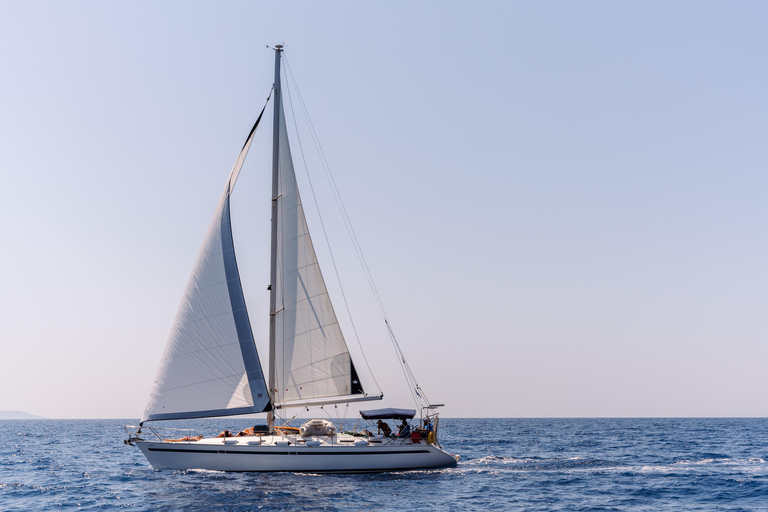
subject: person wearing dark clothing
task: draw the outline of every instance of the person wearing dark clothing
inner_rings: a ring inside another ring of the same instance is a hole
[[[406,438],[410,436],[410,426],[404,418],[401,425],[400,425],[397,437],[402,438]]]
[[[391,430],[387,423],[382,421],[383,420],[378,420],[377,424],[379,429],[379,431],[383,433],[384,437],[390,437],[391,433]]]

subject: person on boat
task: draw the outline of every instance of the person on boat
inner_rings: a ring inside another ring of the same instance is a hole
[[[407,421],[403,419],[398,431],[397,437],[402,438],[406,438],[410,436],[411,431],[410,426]]]
[[[193,441],[197,441],[203,439],[203,435],[199,435],[195,437],[193,437],[185,436],[181,438],[175,439],[165,439],[166,442],[180,442]]]
[[[235,437],[239,437],[252,436],[254,435],[254,429],[255,428],[251,427],[243,430],[238,433]]]
[[[379,432],[383,433],[384,437],[390,437],[391,435],[391,430],[388,424],[387,423],[382,421],[383,420],[378,420],[377,425],[379,429]]]
[[[218,435],[213,438],[219,438],[236,437],[228,430],[224,430]]]

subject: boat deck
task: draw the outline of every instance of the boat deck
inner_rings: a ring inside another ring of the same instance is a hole
[[[231,437],[213,437],[196,440],[163,440],[164,443],[204,445],[216,445],[275,446],[348,446],[377,445],[389,446],[394,445],[409,445],[428,444],[426,439],[414,440],[410,437],[400,438],[396,437],[372,436],[335,435],[325,436],[312,436],[269,434],[260,435]]]

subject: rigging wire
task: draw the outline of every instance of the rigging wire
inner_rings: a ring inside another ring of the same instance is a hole
[[[388,332],[413,398],[417,406],[421,403],[423,407],[429,405],[429,401],[416,380],[414,375],[408,364],[391,327],[390,322],[357,236],[355,232],[338,188],[314,127],[288,60],[284,53],[283,55],[286,65],[287,74],[292,81],[296,90],[299,105],[304,113],[315,147],[319,155],[322,166],[344,223],[360,263],[386,325]],[[293,111],[293,106],[289,89],[289,99]],[[303,148],[301,157],[304,158]],[[325,240],[328,244],[327,234]],[[360,341],[358,336],[358,345]]]
[[[346,228],[355,248],[356,252],[369,284],[386,324],[388,333],[392,342],[414,402],[418,407],[420,400],[423,405],[428,405],[426,398],[419,393],[421,389],[408,365],[391,328],[388,317],[363,253],[345,206],[326,158],[313,124],[307,110],[289,63],[286,58],[286,69],[296,88],[299,101],[308,123],[315,147],[321,158],[321,162],[332,191]]]
[[[318,136],[312,122],[289,63],[286,58],[286,68],[290,77],[293,81],[296,88],[299,103],[307,120],[314,145],[320,157],[322,166],[335,200],[348,233],[353,242],[353,246],[363,269],[367,280],[371,288],[378,306],[383,316],[387,319],[387,315],[363,253],[340,193],[337,186]]]
[[[291,113],[294,123],[294,127],[299,145],[300,151],[316,209],[325,240],[327,245],[337,281],[346,310],[357,342],[366,365],[373,380],[380,393],[382,392],[380,387],[373,373],[362,346],[346,297],[331,246],[324,223],[310,175],[295,116],[295,110],[293,106],[290,84],[290,81],[286,81],[286,89],[288,92],[289,103],[291,108]],[[298,88],[289,69],[290,77],[293,79],[298,93]],[[286,59],[286,68],[288,68],[288,64]],[[284,60],[286,55],[283,55]]]
[[[283,419],[283,425],[281,426],[290,426],[290,422],[291,422],[295,419],[300,415],[304,413],[305,411],[306,410],[302,409],[301,410],[288,420],[287,421]]]

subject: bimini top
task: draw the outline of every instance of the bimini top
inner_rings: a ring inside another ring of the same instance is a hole
[[[401,419],[399,420],[411,419],[415,416],[416,410],[409,409],[389,408],[384,408],[380,409],[363,411],[359,411],[362,418],[367,420],[386,419]]]

